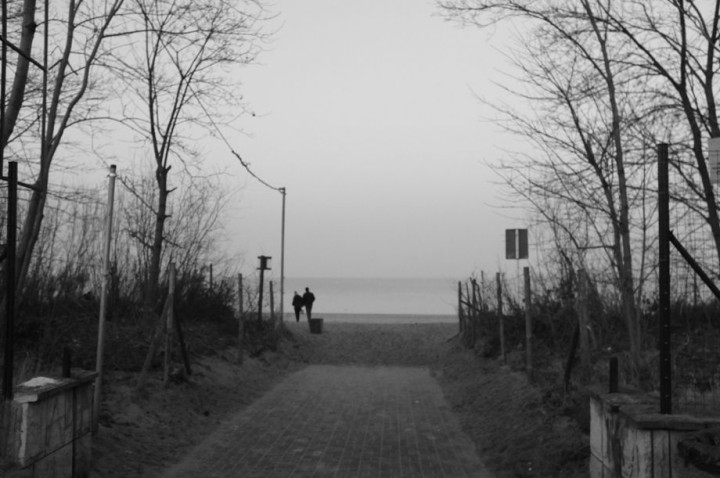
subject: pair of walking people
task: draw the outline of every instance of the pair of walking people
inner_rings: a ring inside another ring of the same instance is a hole
[[[311,320],[312,309],[315,298],[314,294],[306,286],[305,292],[301,297],[295,290],[292,305],[294,310],[296,318],[296,322],[299,322],[301,312],[303,307],[305,307],[306,312],[308,320]]]

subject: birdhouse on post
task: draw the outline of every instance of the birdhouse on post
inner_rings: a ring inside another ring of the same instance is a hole
[[[270,256],[258,256],[260,263],[258,270],[264,271],[265,270],[272,270],[269,266],[269,261],[273,258]]]
[[[258,325],[262,324],[262,304],[263,294],[264,272],[266,270],[270,270],[269,263],[271,256],[258,256],[260,263],[258,269],[260,272],[259,290],[258,307]]]

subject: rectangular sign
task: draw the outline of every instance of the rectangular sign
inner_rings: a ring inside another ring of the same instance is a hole
[[[517,254],[516,243],[516,229],[506,229],[505,233],[506,255],[506,259],[516,259]]]
[[[506,229],[505,233],[506,255],[506,259],[527,259],[529,255],[528,248],[528,229]]]
[[[528,229],[518,229],[518,259],[528,259]]]

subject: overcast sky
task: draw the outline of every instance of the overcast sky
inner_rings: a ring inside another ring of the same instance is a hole
[[[287,187],[285,275],[291,277],[438,277],[463,278],[478,271],[495,272],[504,262],[504,228],[525,226],[500,209],[495,175],[485,167],[485,161],[497,158],[506,147],[499,128],[484,119],[492,114],[473,96],[492,94],[502,56],[487,43],[489,35],[476,29],[463,29],[442,19],[431,0],[278,0],[273,8],[279,15],[272,25],[278,30],[255,66],[242,68],[243,95],[257,116],[243,118],[242,126],[249,136],[234,135],[230,141],[257,174],[272,185]],[[237,181],[243,187],[227,230],[234,236],[230,246],[246,256],[248,272],[254,268],[259,254],[273,255],[273,270],[280,271],[281,194],[268,189],[244,173],[237,164]],[[502,46],[501,34],[492,35],[494,47]]]

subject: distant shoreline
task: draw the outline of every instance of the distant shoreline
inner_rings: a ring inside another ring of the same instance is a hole
[[[387,315],[450,316],[454,315],[457,302],[457,283],[442,278],[412,278],[408,279],[376,278],[363,279],[357,278],[329,278],[309,280],[288,278],[285,284],[285,304],[290,304],[294,291],[303,291],[307,287],[314,292],[316,299],[314,312],[319,313],[338,314]],[[293,310],[286,306],[285,312]]]
[[[456,323],[458,320],[456,315],[446,314],[393,314],[371,313],[327,313],[319,311],[313,311],[313,318],[322,318],[328,322],[368,323],[381,324],[416,323]],[[285,313],[285,320],[294,322],[295,318],[294,313]],[[300,318],[301,322],[306,321],[307,317],[303,314]]]

